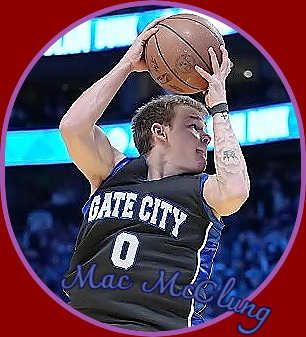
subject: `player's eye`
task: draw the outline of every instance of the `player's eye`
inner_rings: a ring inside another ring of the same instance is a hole
[[[195,124],[191,124],[190,127],[191,128],[197,131],[199,131],[199,129],[197,125]]]

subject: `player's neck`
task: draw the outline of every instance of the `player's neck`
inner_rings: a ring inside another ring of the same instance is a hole
[[[146,156],[146,158],[148,166],[148,174],[147,179],[150,180],[157,180],[182,173],[177,169],[173,163],[173,162],[166,154],[158,152],[153,150],[150,154]]]

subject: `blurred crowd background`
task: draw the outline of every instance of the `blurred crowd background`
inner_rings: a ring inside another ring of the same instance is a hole
[[[252,186],[250,198],[240,211],[229,217],[224,218],[225,226],[219,251],[216,257],[211,278],[222,287],[230,276],[235,276],[237,280],[236,286],[232,294],[237,297],[246,298],[266,279],[278,262],[287,247],[295,224],[299,203],[301,164],[299,139],[260,145],[248,146],[243,149],[249,169]],[[67,298],[60,288],[60,281],[67,270],[82,217],[81,209],[89,196],[89,184],[73,164],[6,167],[6,197],[10,219],[16,238],[25,257],[34,271],[52,292],[67,302]],[[76,98],[92,83],[103,75],[116,63],[127,49],[121,48],[105,52],[82,55],[57,56],[43,57],[38,61],[24,83],[18,95],[12,111],[8,130],[19,130],[57,128],[62,116]],[[235,65],[228,81],[228,101],[231,109],[240,109],[290,101],[286,90],[274,70],[257,49],[238,34],[224,37],[231,57]],[[158,85],[153,82],[148,74],[133,74],[116,96],[100,122],[105,124],[130,121],[136,107],[150,97],[165,93]],[[213,303],[206,310],[207,318],[213,318],[224,312]],[[248,59],[253,68],[254,77],[247,79],[241,74],[241,70],[248,66]],[[207,169],[208,173],[214,173],[213,154],[209,153],[210,164]],[[136,12],[144,9],[140,7],[132,9]]]

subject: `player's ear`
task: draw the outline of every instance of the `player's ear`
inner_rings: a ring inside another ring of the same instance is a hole
[[[166,134],[164,130],[164,126],[159,123],[153,123],[151,127],[152,136],[158,138],[162,140],[166,140]]]

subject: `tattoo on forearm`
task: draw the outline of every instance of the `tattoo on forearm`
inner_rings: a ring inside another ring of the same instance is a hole
[[[229,116],[228,112],[222,112],[221,115],[224,120],[228,119],[229,117]]]
[[[230,159],[237,160],[240,158],[236,155],[236,151],[233,149],[228,149],[223,152],[223,160],[227,160],[229,161]]]
[[[232,181],[236,179],[241,181],[248,182],[248,177],[246,165],[239,143],[232,129],[228,115],[229,114],[219,114],[219,117],[215,116],[213,121],[214,135],[215,159],[215,163],[217,174],[224,183],[229,179]]]

